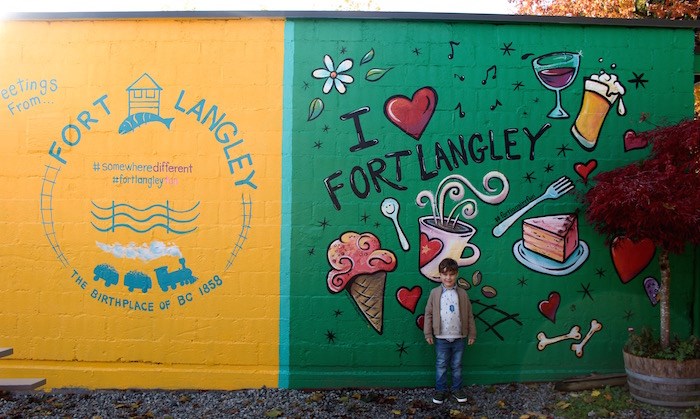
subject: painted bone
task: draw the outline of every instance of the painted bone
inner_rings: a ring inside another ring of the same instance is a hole
[[[537,347],[539,351],[543,351],[548,345],[570,339],[581,339],[580,328],[578,325],[572,327],[568,334],[553,337],[549,338],[542,332],[538,333],[537,338],[539,342]]]
[[[590,329],[582,341],[576,344],[571,344],[571,350],[575,351],[577,357],[581,358],[583,355],[583,350],[585,346],[594,333],[600,331],[603,326],[597,320],[593,319],[591,322],[591,327]]]

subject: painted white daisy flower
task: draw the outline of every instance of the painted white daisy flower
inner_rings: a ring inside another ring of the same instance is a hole
[[[355,79],[351,76],[343,73],[351,69],[353,65],[353,61],[350,59],[343,60],[336,69],[332,58],[328,55],[324,55],[324,62],[325,68],[320,68],[313,71],[312,76],[318,79],[322,79],[326,78],[323,88],[323,93],[328,94],[334,85],[339,94],[344,94],[346,90],[345,84],[351,84]]]

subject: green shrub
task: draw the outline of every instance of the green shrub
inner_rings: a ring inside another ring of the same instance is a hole
[[[700,359],[700,339],[693,335],[683,340],[675,336],[671,339],[670,346],[664,349],[659,341],[649,328],[645,327],[640,333],[637,333],[631,328],[628,339],[624,346],[624,350],[632,355],[649,358],[675,360],[680,362],[691,359]]]

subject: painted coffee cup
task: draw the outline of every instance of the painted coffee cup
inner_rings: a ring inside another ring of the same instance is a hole
[[[442,223],[436,220],[432,215],[419,218],[420,241],[419,262],[420,273],[431,281],[440,282],[439,265],[444,258],[452,258],[462,267],[473,265],[480,258],[480,249],[469,241],[477,231],[474,227],[461,221]],[[471,255],[466,257],[463,256],[467,249],[470,249]]]

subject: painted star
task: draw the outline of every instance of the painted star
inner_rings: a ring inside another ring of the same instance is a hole
[[[315,255],[315,248],[311,247],[313,248],[308,249],[307,253],[308,253],[309,256]]]
[[[518,279],[518,285],[520,285],[522,287],[527,285],[527,280],[523,275],[522,277]]]
[[[330,330],[328,330],[325,335],[327,340],[328,340],[328,343],[335,343],[336,336],[334,332]]]
[[[589,283],[586,285],[581,284],[582,289],[576,292],[583,294],[582,299],[584,299],[587,297],[591,299],[593,301],[590,288],[590,283]]]
[[[522,177],[531,184],[534,179],[537,179],[533,176],[534,172],[528,172],[530,173],[526,173],[526,175]]]
[[[310,87],[309,83],[307,82],[303,82],[303,88],[304,90],[308,90]]]
[[[571,304],[570,309],[571,312],[576,311],[576,306],[575,304]]]
[[[553,165],[551,164],[547,164],[544,169],[545,173],[548,173],[553,171]]]
[[[524,84],[520,81],[517,82],[511,85],[515,86],[514,87],[514,91],[519,90],[520,87],[524,87]]]
[[[377,221],[377,222],[374,223],[374,227],[377,228],[379,228],[381,224]]]
[[[559,156],[560,155],[564,155],[562,156],[566,157],[566,152],[568,151],[572,151],[572,149],[567,146],[569,145],[566,145],[562,144],[561,147],[557,148],[560,151],[556,154]]]
[[[510,57],[510,52],[515,51],[514,47],[513,49],[512,47],[511,49],[513,42],[511,42],[508,44],[503,43],[504,47],[503,48],[499,48],[503,51],[503,55],[504,55],[508,54]]]
[[[642,73],[638,75],[637,73],[633,72],[634,78],[627,81],[630,83],[634,83],[635,84],[635,88],[638,89],[640,83],[642,87],[645,88],[645,83],[649,81],[645,79],[643,79],[644,75],[644,73]]]
[[[317,141],[314,143],[314,147],[317,149],[323,148],[322,147],[322,143],[321,141]]]
[[[344,313],[341,310],[337,309],[334,312],[334,316],[337,317],[341,316]]]
[[[408,346],[405,345],[405,342],[401,342],[399,345],[398,343],[396,344],[397,348],[396,351],[399,352],[399,356],[400,358],[403,354],[407,354],[407,350]]]
[[[320,227],[322,227],[324,231],[326,227],[330,226],[330,224],[325,217],[323,220],[318,222]]]
[[[323,132],[328,132],[330,129],[331,128],[327,125],[324,125],[323,130]]]
[[[627,321],[629,321],[634,315],[634,313],[630,310],[626,310],[624,315],[623,318]]]
[[[411,51],[417,56],[419,56],[421,52],[420,53],[420,49],[416,48],[415,48]]]
[[[347,48],[345,47],[341,47],[340,54],[342,55],[346,53],[347,52]]]
[[[366,214],[366,211],[363,215],[362,217],[361,215],[361,220],[366,224],[369,217],[370,216]]]
[[[426,244],[420,248],[420,254],[425,255],[427,255],[431,253],[432,251],[430,247]]]
[[[539,101],[539,98],[535,98],[534,101],[536,103],[540,102]]]
[[[600,278],[605,276],[605,270],[604,270],[601,268],[597,268],[596,271],[596,275]]]

